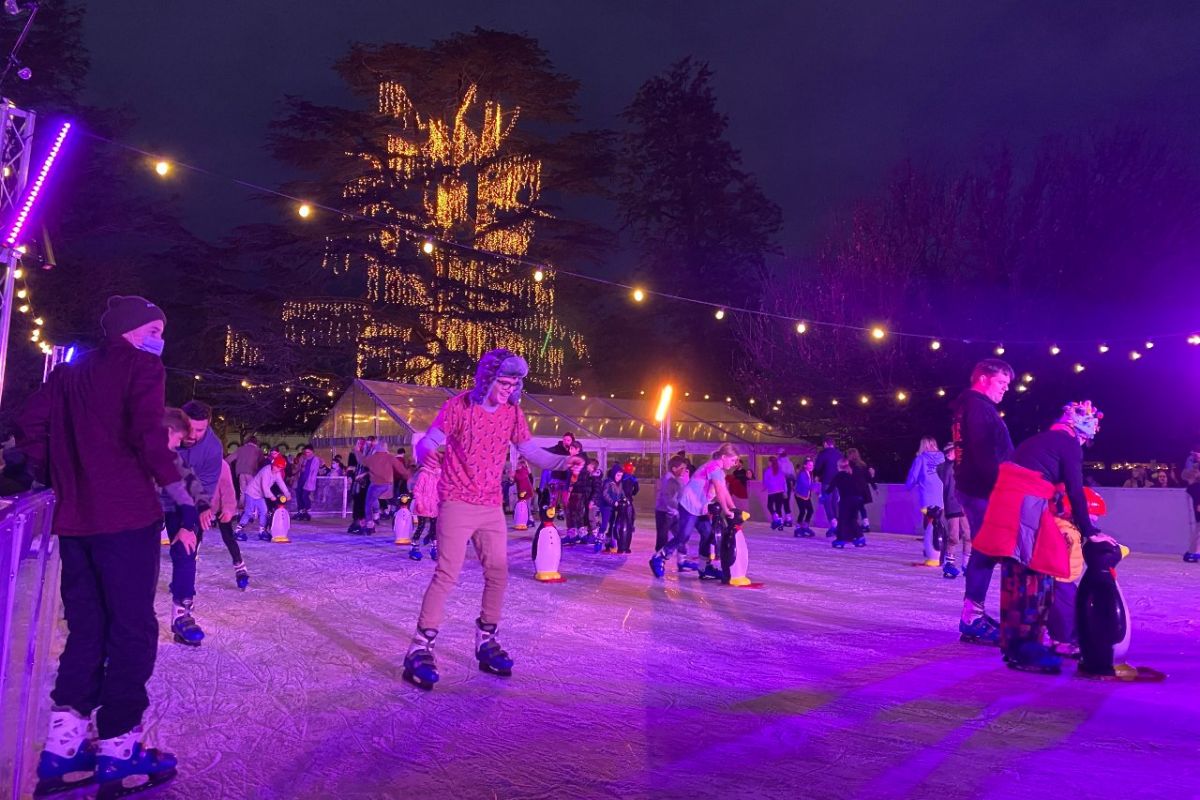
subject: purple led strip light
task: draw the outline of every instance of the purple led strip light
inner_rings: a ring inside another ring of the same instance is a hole
[[[40,170],[38,175],[26,197],[21,209],[9,233],[4,242],[7,247],[14,247],[26,221],[40,193],[42,187],[56,159],[58,153],[71,127],[71,123],[67,122],[62,127]]]

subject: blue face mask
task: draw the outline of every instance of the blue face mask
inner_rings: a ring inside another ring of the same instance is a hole
[[[138,348],[143,351],[150,353],[161,358],[165,345],[165,341],[161,338],[157,337],[147,336],[142,341]]]

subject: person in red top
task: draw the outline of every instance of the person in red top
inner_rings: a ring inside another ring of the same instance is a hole
[[[160,560],[159,534],[164,524],[157,484],[178,508],[182,527],[199,529],[196,505],[184,485],[164,424],[165,372],[161,359],[165,315],[156,305],[138,296],[111,296],[101,322],[106,338],[101,346],[70,363],[58,365],[41,388],[29,398],[18,417],[18,447],[26,455],[35,475],[54,490],[57,500],[53,522],[61,560],[61,595],[68,632],[53,691],[50,731],[38,765],[38,795],[73,787],[69,774],[92,771],[103,789],[133,775],[147,776],[147,784],[163,783],[175,775],[176,758],[171,754],[141,747],[141,722],[148,703],[146,685],[154,669],[159,628],[154,607]],[[95,710],[99,741],[96,752],[86,740],[89,717]]]
[[[444,616],[445,600],[458,580],[469,539],[473,544],[484,572],[482,608],[476,623],[476,655],[481,671],[510,676],[513,662],[495,638],[507,579],[507,526],[502,507],[500,479],[511,444],[534,466],[560,470],[567,459],[535,445],[519,402],[523,381],[529,370],[524,359],[501,347],[484,354],[477,369],[474,389],[447,400],[427,433],[416,445],[417,462],[424,464],[436,452],[441,452],[441,468],[438,542],[440,558],[422,603],[415,634],[404,661],[404,679],[424,689],[431,689],[439,678],[431,649]]]

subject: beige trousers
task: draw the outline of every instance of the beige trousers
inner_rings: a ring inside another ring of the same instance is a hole
[[[468,540],[472,542],[483,569],[484,584],[481,615],[484,624],[497,624],[500,619],[503,597],[507,582],[507,522],[501,506],[483,506],[457,501],[445,501],[440,504],[437,533],[438,559],[432,580],[425,594],[418,620],[418,628],[438,629],[443,621],[446,600],[457,581],[465,559]]]

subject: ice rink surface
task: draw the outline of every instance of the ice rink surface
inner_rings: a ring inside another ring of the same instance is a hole
[[[1073,661],[1060,678],[1017,673],[1002,666],[998,650],[959,643],[956,629],[964,582],[945,580],[937,570],[913,567],[920,545],[911,537],[875,535],[862,550],[834,551],[824,537],[803,540],[750,523],[751,576],[763,589],[734,589],[674,572],[656,581],[646,567],[654,533],[639,529],[632,556],[597,555],[568,547],[560,569],[569,582],[550,586],[534,582],[527,535],[511,533],[509,553],[511,574],[500,640],[517,663],[508,679],[478,673],[471,649],[482,583],[478,564],[471,552],[436,646],[442,680],[430,694],[401,681],[402,660],[433,563],[411,561],[389,536],[353,537],[332,521],[293,525],[293,544],[244,543],[252,584],[246,593],[236,590],[228,557],[217,536],[204,541],[196,616],[208,635],[198,650],[172,643],[167,630],[169,562],[164,551],[159,608],[163,623],[147,721],[149,740],[178,754],[181,775],[163,796],[182,798],[938,798],[1180,798],[1200,796],[1200,612],[1195,608],[1200,569],[1175,557],[1132,554],[1119,571],[1135,628],[1130,661],[1160,668],[1171,675],[1163,685],[1114,685],[1075,678]],[[988,599],[995,614],[999,575]]]

